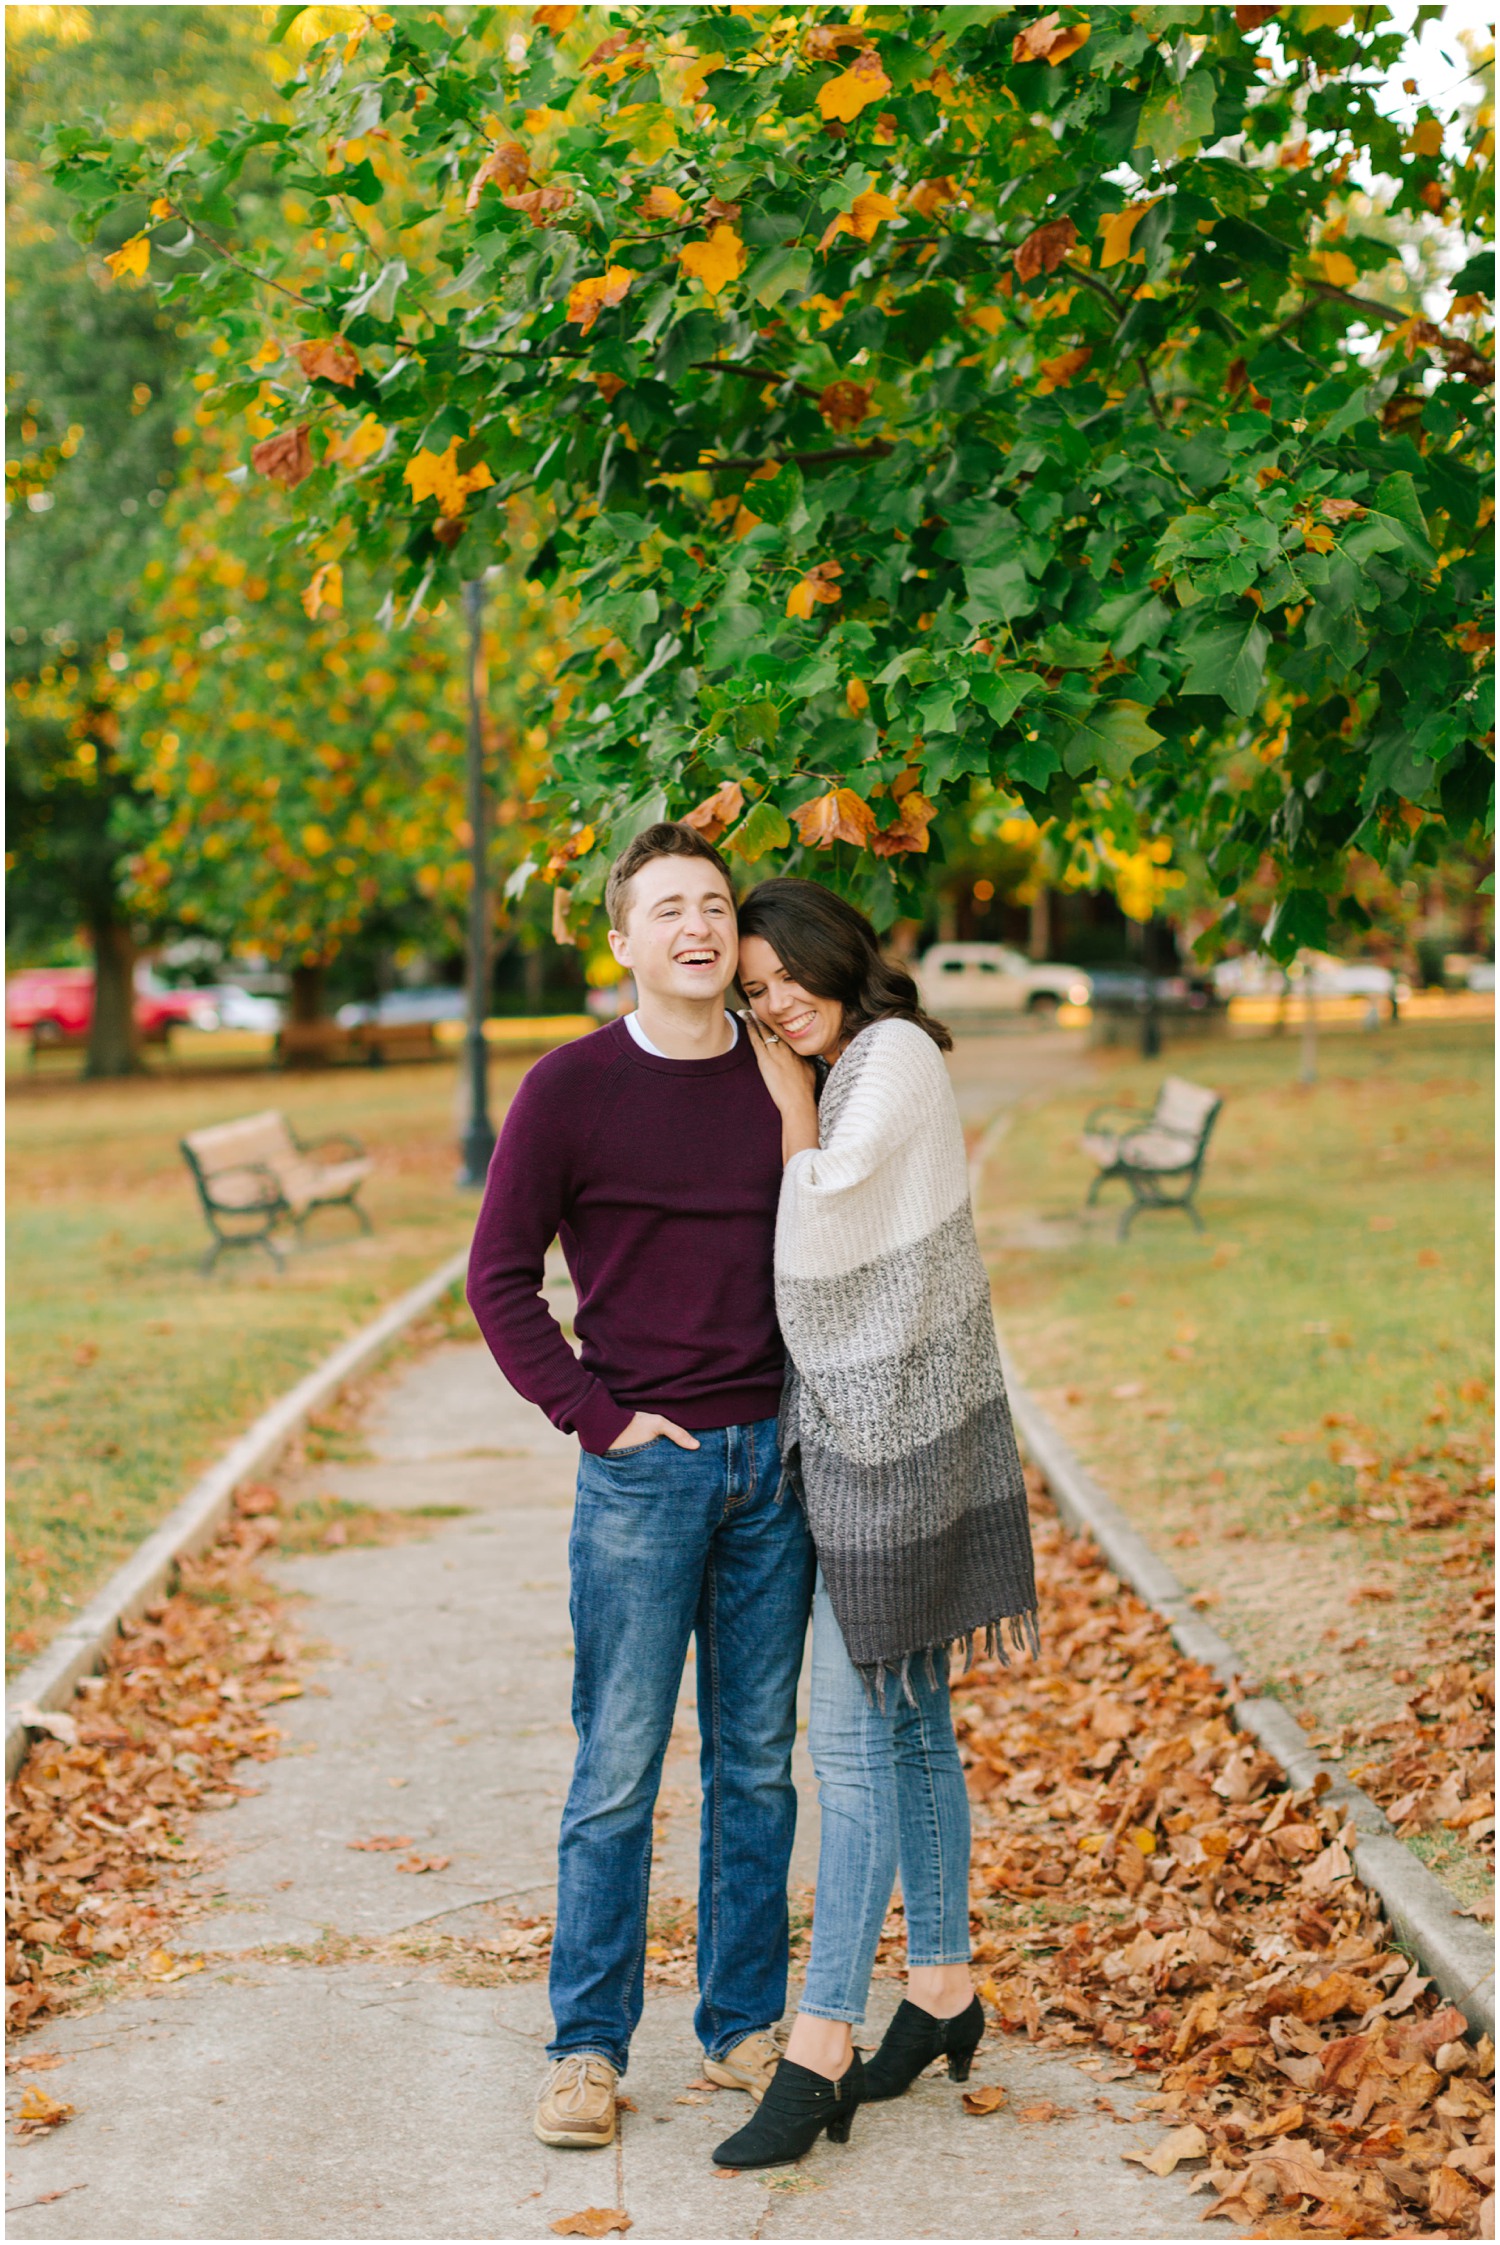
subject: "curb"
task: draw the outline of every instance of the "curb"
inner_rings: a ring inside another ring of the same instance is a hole
[[[1354,1835],[1353,1862],[1360,1881],[1376,1896],[1397,1939],[1413,1954],[1444,1997],[1462,2010],[1473,2032],[1495,2038],[1495,1955],[1492,1937],[1484,1924],[1460,1916],[1451,1892],[1408,1848],[1378,1805],[1335,1766],[1325,1763],[1309,1746],[1304,1733],[1280,1700],[1264,1695],[1243,1696],[1249,1668],[1226,1639],[1194,1610],[1189,1592],[1082,1465],[1046,1413],[1019,1380],[1007,1356],[1005,1374],[1015,1428],[1068,1527],[1089,1533],[1112,1570],[1162,1615],[1183,1655],[1211,1669],[1230,1695],[1232,1720],[1270,1752],[1296,1790],[1326,1778],[1323,1798],[1342,1812]]]
[[[195,1484],[74,1620],[13,1680],[6,1693],[6,1776],[13,1777],[23,1757],[38,1712],[65,1708],[81,1679],[95,1670],[121,1627],[163,1594],[180,1560],[211,1545],[228,1514],[238,1485],[267,1468],[312,1412],[357,1373],[462,1277],[468,1261],[467,1248],[452,1257],[337,1349],[257,1418],[251,1426]]]

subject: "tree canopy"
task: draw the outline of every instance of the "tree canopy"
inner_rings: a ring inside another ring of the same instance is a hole
[[[577,599],[573,648],[557,682],[550,872],[591,902],[609,845],[652,815],[688,813],[742,857],[831,874],[886,923],[923,863],[935,807],[988,782],[1081,852],[1190,842],[1227,902],[1269,866],[1277,895],[1272,948],[1324,940],[1352,850],[1400,869],[1486,817],[1492,781],[1489,319],[1493,129],[1470,81],[1397,123],[1383,94],[1404,39],[1381,8],[828,9],[539,7],[360,12],[305,45],[278,109],[183,144],[59,124],[47,160],[91,227],[134,225],[112,263],[123,280],[168,272],[168,302],[214,331],[210,407],[274,425],[247,450],[254,473],[280,485],[303,557],[357,551],[409,608],[518,550],[512,496],[532,493],[541,519],[525,565]],[[257,226],[232,189],[251,163],[279,189],[276,226]]]

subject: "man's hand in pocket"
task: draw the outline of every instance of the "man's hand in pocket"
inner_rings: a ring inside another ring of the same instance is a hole
[[[643,1446],[658,1438],[665,1438],[685,1449],[695,1450],[701,1446],[695,1436],[660,1414],[637,1411],[614,1443],[610,1445],[611,1451]]]

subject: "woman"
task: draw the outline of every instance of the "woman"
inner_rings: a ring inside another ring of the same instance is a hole
[[[1001,1375],[988,1287],[972,1219],[963,1136],[943,1059],[949,1032],[922,1011],[911,976],[882,957],[871,925],[853,908],[813,882],[782,878],[760,884],[740,907],[740,980],[763,1074],[782,1116],[784,1173],[776,1240],[776,1300],[789,1360],[780,1431],[786,1474],[804,1501],[817,1552],[809,1743],[819,1781],[822,1834],[810,1967],[786,2054],[751,2122],[713,2155],[725,2166],[768,2165],[800,2156],[823,2130],[844,2141],[858,2101],[899,2097],[929,2062],[946,2055],[953,2078],[966,2079],[984,2024],[968,1968],[969,1808],[948,1705],[948,1647],[981,1637],[1002,1659],[1001,1627],[1036,1646],[1035,1589],[1025,1491]],[[908,1930],[908,1993],[868,2068],[852,2048],[898,1866]]]

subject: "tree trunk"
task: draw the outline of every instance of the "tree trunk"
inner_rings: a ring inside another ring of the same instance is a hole
[[[1035,961],[1044,961],[1048,958],[1052,943],[1052,891],[1040,881],[1030,904],[1030,921],[1028,943],[1028,956]]]
[[[84,1072],[88,1078],[115,1078],[138,1073],[142,1066],[134,999],[135,942],[127,924],[112,919],[91,927],[95,979],[94,1000]]]
[[[324,965],[320,962],[312,964],[299,964],[292,969],[291,978],[289,1016],[291,1022],[298,1025],[314,1023],[322,1018],[325,971]]]

